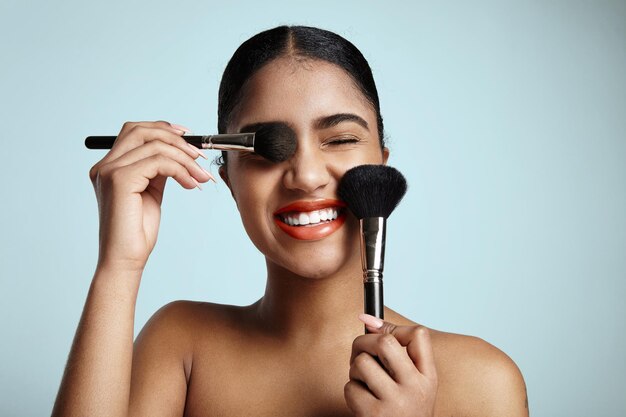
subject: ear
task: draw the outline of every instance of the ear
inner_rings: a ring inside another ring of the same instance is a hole
[[[227,170],[224,165],[222,165],[218,167],[218,172],[223,181],[224,181],[229,188],[230,190],[230,184],[228,175]]]
[[[218,170],[218,172],[220,176],[229,189],[233,198],[236,202],[231,186],[228,174],[228,170],[226,166],[225,165],[221,165]]]
[[[390,152],[389,148],[385,147],[382,149],[383,159],[383,165],[387,165],[388,157],[389,159]]]

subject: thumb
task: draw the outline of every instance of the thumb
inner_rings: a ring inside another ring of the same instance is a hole
[[[435,379],[437,374],[435,367],[434,354],[430,338],[430,332],[426,327],[418,325],[409,326],[405,325],[397,325],[383,320],[367,314],[360,314],[359,318],[365,325],[369,332],[380,334],[389,333],[395,336],[399,343],[407,349],[407,352],[420,372]]]
[[[367,329],[370,333],[381,334],[389,333],[393,334],[398,326],[392,323],[383,320],[374,316],[367,314],[359,314],[358,318],[364,323]]]

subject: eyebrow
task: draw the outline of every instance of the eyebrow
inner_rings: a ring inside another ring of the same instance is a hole
[[[349,113],[340,113],[318,118],[314,123],[315,129],[326,129],[337,125],[343,122],[354,122],[358,124],[368,130],[369,130],[368,123],[364,119],[359,116],[355,114]]]
[[[256,123],[248,124],[242,127],[239,131],[239,133],[250,133],[255,132],[268,125],[277,125],[279,124],[293,131],[293,129],[288,123],[275,121],[272,121],[268,122],[260,122]]]
[[[319,130],[327,129],[344,122],[354,122],[366,129],[369,130],[369,125],[363,118],[355,114],[349,113],[340,113],[318,118],[314,122],[314,127]],[[263,122],[248,124],[242,127],[238,132],[254,132],[258,130],[262,127],[268,124],[282,124],[293,131],[293,129],[290,124],[283,122],[274,121],[270,122]]]

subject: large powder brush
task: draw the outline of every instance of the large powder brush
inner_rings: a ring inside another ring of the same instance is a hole
[[[405,178],[397,169],[384,165],[360,165],[349,170],[345,173],[338,186],[338,195],[347,205],[350,210],[360,221],[361,243],[361,255],[363,270],[364,294],[364,312],[384,320],[383,283],[383,277],[386,231],[386,220],[397,206],[406,192],[407,186]]]
[[[186,135],[182,137],[186,142],[200,149],[211,149],[227,151],[247,151],[256,153],[272,162],[281,162],[291,158],[295,152],[297,143],[295,133],[282,122],[264,123],[256,132],[209,135]],[[111,149],[116,140],[116,136],[88,136],[85,141],[85,146],[90,149]]]

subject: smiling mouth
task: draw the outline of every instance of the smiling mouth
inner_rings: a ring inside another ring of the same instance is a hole
[[[346,220],[347,214],[347,210],[344,203],[338,200],[328,199],[308,201],[297,201],[282,208],[274,213],[274,221],[278,228],[291,237],[298,240],[307,241],[319,240],[329,236],[341,228]]]
[[[342,207],[329,207],[323,209],[306,212],[286,212],[277,215],[278,219],[289,226],[308,227],[313,227],[330,223],[338,218],[341,213]]]

